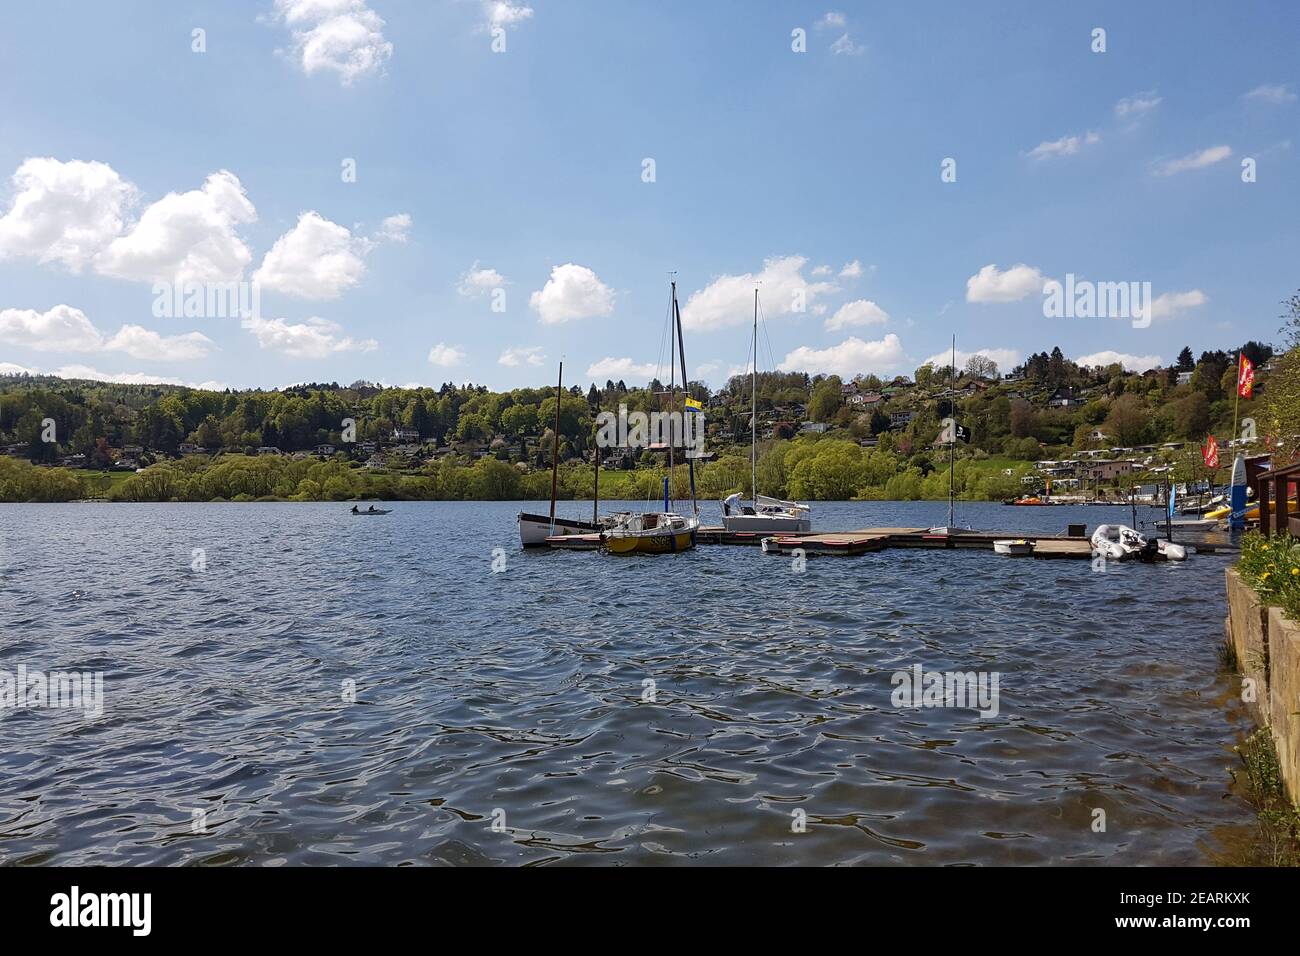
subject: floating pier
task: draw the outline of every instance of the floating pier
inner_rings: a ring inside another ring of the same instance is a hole
[[[933,533],[927,528],[881,527],[844,531],[767,535],[749,532],[728,532],[723,527],[705,526],[697,531],[697,545],[720,545],[759,546],[767,539],[766,553],[791,554],[797,550],[809,554],[860,555],[897,547],[943,549],[972,549],[992,551],[994,541],[1004,539],[1025,540],[1033,544],[1032,556],[1040,558],[1090,558],[1092,554],[1091,542],[1087,537],[1071,536],[1029,535],[1012,532],[965,531],[953,534]],[[554,550],[598,550],[601,546],[599,533],[547,537],[545,545]]]

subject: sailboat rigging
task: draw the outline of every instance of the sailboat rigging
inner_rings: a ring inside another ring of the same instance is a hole
[[[675,448],[678,436],[674,434],[673,422],[682,420],[676,414],[676,361],[680,359],[684,392],[688,381],[681,321],[674,280],[671,284],[669,324],[671,334],[676,338],[677,357],[669,345],[670,379],[667,448],[669,470],[664,482],[663,511],[630,512],[608,517],[610,525],[600,536],[606,551],[615,554],[652,554],[673,553],[694,548],[700,522],[698,507],[695,497],[694,458],[688,451],[686,457],[690,474],[691,514],[683,516],[672,509],[673,478],[676,461]]]
[[[757,402],[756,381],[757,373],[759,293],[755,287],[754,300],[751,369],[751,506],[743,505],[740,493],[733,494],[722,502],[724,528],[730,532],[772,533],[783,532],[810,532],[812,524],[809,505],[759,495],[757,479]]]

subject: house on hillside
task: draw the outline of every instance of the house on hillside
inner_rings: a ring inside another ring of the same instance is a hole
[[[1177,377],[1177,385],[1190,385],[1194,372],[1192,371],[1179,371]]]
[[[1060,387],[1055,390],[1049,398],[1047,403],[1049,407],[1066,408],[1080,407],[1085,404],[1084,399],[1077,394],[1071,387]]]
[[[915,412],[911,410],[901,410],[890,413],[890,429],[905,428],[915,418]]]
[[[395,427],[392,431],[391,437],[395,441],[401,443],[413,442],[417,444],[421,438],[417,429],[402,427]]]
[[[800,426],[799,433],[823,434],[831,427],[828,423],[806,422]]]

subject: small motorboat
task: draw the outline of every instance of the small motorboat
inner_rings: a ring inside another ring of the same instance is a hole
[[[1034,543],[1024,539],[1000,539],[993,542],[994,552],[1000,554],[1018,556],[1033,554]]]
[[[1182,561],[1187,557],[1186,547],[1163,539],[1153,538],[1149,539],[1133,529],[1122,525],[1103,525],[1097,527],[1090,539],[1094,555],[1117,561],[1136,560],[1147,562],[1162,561]]]

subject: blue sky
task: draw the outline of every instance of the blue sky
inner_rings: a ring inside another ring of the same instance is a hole
[[[548,384],[562,356],[568,382],[645,381],[658,363],[669,272],[677,271],[691,374],[717,385],[745,363],[751,290],[761,280],[767,334],[759,364],[813,372],[909,374],[957,335],[959,352],[986,350],[1003,366],[1057,344],[1069,357],[1170,363],[1184,343],[1199,351],[1276,338],[1280,300],[1300,286],[1297,154],[1300,26],[1292,3],[894,4],[337,0],[104,4],[52,1],[11,7],[0,30],[0,368],[247,387],[362,378],[397,384],[475,381],[496,388]],[[1042,282],[1068,274],[1098,282],[1149,281],[1158,305],[1149,328],[1118,318],[1044,318]],[[257,282],[258,317],[156,316],[155,282]],[[806,53],[792,51],[794,29],[806,31]],[[956,160],[956,181],[940,178],[945,158]],[[1105,52],[1092,52],[1096,27],[1105,30]],[[1254,160],[1256,182],[1242,182],[1245,159]]]

